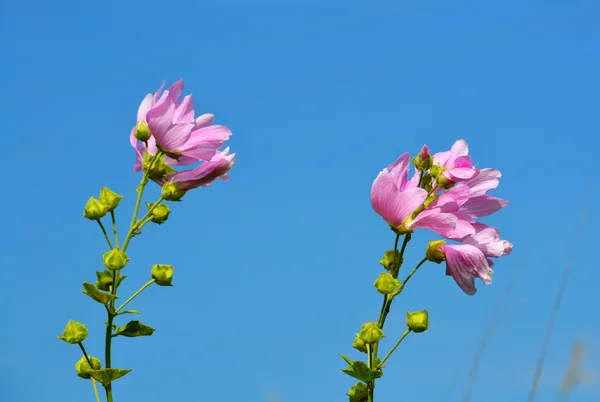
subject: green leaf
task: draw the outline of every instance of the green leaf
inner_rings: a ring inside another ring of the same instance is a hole
[[[142,315],[142,313],[137,310],[126,310],[118,313],[117,315],[128,314],[135,314]]]
[[[350,365],[352,365],[353,361],[343,354],[340,354],[341,357]]]
[[[92,370],[88,372],[91,376],[93,378],[101,383],[105,386],[109,385],[113,381],[122,377],[132,371],[130,368],[125,370],[117,368],[104,368],[97,370]]]
[[[100,303],[105,304],[112,300],[115,300],[118,296],[108,293],[100,291],[96,286],[90,283],[85,282],[83,283],[84,289],[82,292],[90,297],[94,300]]]
[[[377,370],[371,370],[365,362],[361,361],[353,361],[350,366],[341,370],[345,373],[349,375],[366,383],[368,383],[382,376],[384,372]]]
[[[96,281],[96,286],[101,290],[105,291],[109,291],[112,286],[113,282],[113,276],[117,273],[117,281],[116,285],[117,289],[121,283],[126,277],[126,276],[117,271],[112,271],[108,269],[102,271],[96,271],[97,280]]]
[[[149,336],[154,333],[155,329],[151,327],[136,320],[137,321],[131,321],[124,325],[118,328],[114,337],[119,335],[128,337]]]

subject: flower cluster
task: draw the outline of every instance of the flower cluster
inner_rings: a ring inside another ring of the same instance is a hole
[[[164,83],[155,94],[147,94],[138,108],[137,123],[130,133],[130,141],[136,152],[134,171],[147,170],[151,179],[163,187],[163,197],[168,200],[177,201],[188,191],[201,186],[209,186],[215,179],[228,180],[227,173],[235,163],[235,154],[229,154],[229,148],[219,150],[231,136],[231,132],[227,127],[220,125],[213,125],[214,118],[213,114],[205,114],[195,117],[192,94],[188,95],[179,100],[183,91],[183,80],[179,80],[163,91]],[[172,166],[179,165],[184,166],[198,163],[202,162],[198,166],[182,171],[175,170]]]
[[[497,187],[501,174],[498,170],[489,168],[479,169],[474,166],[468,153],[468,144],[463,140],[456,141],[450,151],[442,152],[431,155],[427,145],[423,147],[417,156],[412,159],[416,171],[409,179],[409,172],[411,160],[409,153],[402,154],[399,159],[380,172],[373,183],[371,191],[371,201],[373,209],[399,234],[409,233],[418,228],[428,229],[437,233],[446,239],[459,241],[459,244],[447,244],[442,240],[430,243],[427,253],[428,260],[440,263],[446,261],[446,274],[451,275],[466,294],[473,295],[476,291],[474,278],[477,277],[487,284],[491,283],[492,263],[490,259],[510,254],[513,245],[505,240],[501,240],[499,230],[476,221],[493,213],[508,205],[508,201],[487,195],[488,191]]]

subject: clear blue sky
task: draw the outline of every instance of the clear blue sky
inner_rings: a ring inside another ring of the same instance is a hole
[[[105,246],[98,226],[82,218],[83,203],[105,185],[127,197],[117,212],[122,230],[128,224],[138,175],[131,171],[134,155],[127,139],[142,97],[162,84],[183,78],[199,113],[211,112],[234,132],[229,144],[238,157],[230,181],[188,194],[163,227],[150,227],[132,243],[122,294],[131,293],[146,281],[151,263],[171,263],[176,267],[175,288],[152,287],[131,306],[144,312],[142,320],[158,329],[150,338],[116,339],[114,365],[135,370],[114,384],[117,401],[263,401],[274,390],[287,402],[342,401],[352,381],[339,370],[345,365],[338,353],[359,357],[350,347],[361,322],[377,319],[380,298],[371,285],[381,270],[376,260],[393,242],[393,235],[370,206],[369,189],[378,172],[404,152],[416,153],[424,142],[437,151],[448,149],[457,138],[467,139],[478,166],[499,168],[505,177],[493,195],[511,200],[511,205],[490,219],[515,246],[513,254],[497,262],[492,286],[479,285],[476,297],[465,296],[439,265],[426,265],[395,304],[386,326],[388,346],[403,330],[404,310],[429,309],[431,331],[407,338],[378,385],[378,401],[438,401],[450,389],[447,401],[458,401],[487,316],[507,283],[528,254],[532,258],[504,307],[521,302],[496,333],[482,361],[472,401],[525,401],[549,313],[575,234],[584,199],[591,204],[580,239],[574,269],[556,327],[538,400],[553,401],[574,339],[587,341],[586,368],[600,373],[600,319],[598,313],[597,213],[600,88],[600,3],[593,0],[483,2],[479,1],[373,2],[369,7],[351,2],[276,5],[255,1],[225,2],[220,6],[199,1],[46,2],[1,0],[0,5],[1,100],[4,183],[0,203],[2,235],[2,328],[0,334],[0,399],[9,402],[93,401],[91,385],[75,376],[73,366],[81,352],[56,338],[69,318],[86,322],[91,332],[85,343],[92,355],[102,355],[104,310],[80,293],[81,282],[93,280]],[[406,265],[416,263],[433,234],[421,232],[409,247]],[[577,387],[571,401],[598,400],[600,385]],[[153,185],[149,200],[158,193]]]

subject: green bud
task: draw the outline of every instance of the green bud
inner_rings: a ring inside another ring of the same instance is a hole
[[[366,384],[362,382],[356,382],[351,388],[347,394],[349,397],[349,402],[368,402],[368,388]]]
[[[87,337],[88,331],[87,327],[83,324],[73,320],[69,320],[62,334],[58,338],[70,344],[77,344],[83,341]]]
[[[107,205],[109,208],[108,210],[109,212],[116,209],[121,199],[125,198],[124,197],[111,191],[111,190],[106,187],[101,189],[100,196],[100,201]]]
[[[421,171],[422,172],[426,171],[431,168],[431,167],[433,163],[433,158],[432,156],[428,154],[425,157],[420,153],[416,155],[416,156],[412,158],[412,162],[413,162],[417,170]]]
[[[143,156],[142,166],[145,171],[148,171],[150,179],[156,181],[160,181],[164,180],[166,176],[177,171],[174,169],[164,161],[164,156],[160,156],[159,158],[155,159],[154,155],[151,155],[146,152]]]
[[[428,242],[428,246],[426,252],[426,257],[428,261],[434,262],[439,264],[444,261],[446,257],[444,251],[439,247],[443,244],[445,244],[445,240],[437,240]]]
[[[361,352],[366,353],[368,352],[367,347],[365,342],[361,339],[359,334],[356,334],[356,336],[353,345],[351,346]]]
[[[171,211],[168,205],[164,204],[160,204],[153,209],[151,213],[150,221],[157,224],[161,224],[165,222],[168,218]],[[149,210],[152,204],[146,203]]]
[[[183,196],[185,195],[186,191],[179,189],[177,184],[172,182],[168,182],[162,186],[162,190],[161,195],[165,200],[170,201],[180,201]]]
[[[116,286],[118,287],[122,281],[127,276],[122,275],[119,271],[113,271],[108,269],[100,272],[96,271],[97,278],[96,285],[100,290],[105,291],[110,291],[113,283],[113,277],[115,272],[117,273],[117,281]]]
[[[387,295],[392,294],[401,284],[399,280],[393,277],[390,273],[382,272],[374,283],[374,285],[378,292],[383,293],[381,294]]]
[[[382,338],[385,336],[382,330],[376,322],[369,322],[362,325],[359,334],[360,339],[366,344],[374,344],[378,342]]]
[[[103,254],[103,263],[108,269],[115,270],[119,270],[125,267],[126,263],[130,260],[124,252],[117,248],[113,248],[113,249]]]
[[[108,212],[110,207],[106,204],[100,200],[99,200],[94,197],[90,197],[85,206],[83,216],[88,219],[93,220],[97,220],[102,218]]]
[[[148,126],[147,122],[143,121],[142,121],[138,123],[136,130],[134,134],[135,138],[143,142],[145,142],[149,140],[151,136],[151,133]]]
[[[416,333],[420,333],[426,331],[429,323],[427,310],[420,311],[412,312],[407,312],[406,323],[409,329]]]
[[[378,262],[387,270],[393,272],[397,271],[399,266],[403,262],[399,251],[394,252],[394,250],[390,249],[385,252],[383,256]]]
[[[151,269],[151,275],[157,284],[161,286],[172,286],[171,283],[173,275],[174,269],[171,265],[165,264],[154,264]]]
[[[89,355],[89,359],[92,364],[92,367],[88,362],[85,356],[81,356],[83,357],[76,363],[75,368],[77,372],[77,376],[86,379],[91,379],[90,371],[97,370],[101,369],[101,364],[100,360],[94,357],[90,356]]]

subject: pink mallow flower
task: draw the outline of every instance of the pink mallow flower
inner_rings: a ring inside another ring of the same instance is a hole
[[[183,91],[183,80],[179,80],[163,92],[164,83],[155,94],[148,94],[141,103],[138,110],[136,127],[131,130],[130,141],[136,152],[136,160],[133,171],[139,171],[142,167],[142,156],[147,147],[135,138],[135,133],[141,122],[146,124],[151,134],[148,144],[148,153],[154,155],[159,149],[167,153],[165,160],[170,165],[186,165],[202,160],[207,161],[211,159],[232,134],[226,126],[212,125],[215,116],[207,113],[194,118],[193,95],[186,95],[180,102],[179,99]]]
[[[478,174],[478,170],[473,165],[470,157],[468,154],[468,144],[462,139],[455,142],[449,151],[439,152],[432,156],[434,165],[438,165],[443,168],[441,176],[447,179],[455,182],[459,182],[471,179]]]
[[[192,169],[173,173],[167,176],[164,181],[159,183],[163,186],[163,197],[165,192],[178,194],[182,195],[189,190],[203,186],[209,186],[215,180],[229,180],[228,172],[235,165],[235,154],[229,154],[229,147],[223,151],[219,151],[212,157],[210,161],[204,162]]]
[[[441,244],[436,247],[443,252],[446,262],[446,275],[452,276],[461,289],[468,295],[474,295],[477,291],[475,285],[475,277],[480,278],[486,285],[492,282],[492,276],[493,271],[491,267],[494,263],[488,258],[497,258],[511,253],[513,246],[509,241],[501,240],[499,231],[495,228],[486,226],[482,224],[477,224],[479,231],[473,235],[466,237],[461,244]]]
[[[486,192],[498,186],[501,173],[495,169],[488,168],[480,170],[478,175],[471,179],[458,184],[456,187],[469,187],[469,198],[461,207],[460,211],[474,218],[478,218],[487,216],[503,208],[509,204],[509,201],[487,195]]]
[[[373,209],[384,218],[389,225],[400,231],[408,231],[418,228],[425,228],[433,231],[445,237],[460,238],[475,233],[475,229],[470,225],[460,220],[458,216],[451,212],[458,211],[460,207],[468,198],[468,187],[447,195],[443,194],[437,199],[437,203],[430,206],[413,218],[413,213],[423,205],[428,196],[427,191],[418,187],[419,181],[419,173],[415,173],[411,179],[407,179],[410,161],[410,155],[406,152],[398,160],[381,171],[373,183],[371,190],[371,201]]]

